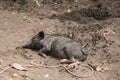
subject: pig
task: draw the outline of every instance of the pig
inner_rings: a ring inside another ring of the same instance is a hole
[[[43,32],[45,31],[41,31],[34,36],[32,38],[29,43],[28,43],[21,47],[23,48],[35,50],[39,50],[38,51],[41,56],[41,54],[43,55],[45,53],[49,53],[55,57],[61,59],[60,62],[63,63],[74,63],[79,61],[82,62],[85,60],[86,60],[87,56],[87,55],[84,51],[82,45],[78,42],[73,40],[66,37],[53,35],[48,35]]]

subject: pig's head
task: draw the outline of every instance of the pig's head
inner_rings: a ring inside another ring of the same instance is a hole
[[[32,37],[32,38],[27,44],[22,47],[25,48],[26,48],[34,50],[38,50],[42,48],[43,47],[42,43],[44,39],[45,35],[43,31],[40,31],[39,33]]]

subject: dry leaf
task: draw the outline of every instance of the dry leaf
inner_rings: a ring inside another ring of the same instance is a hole
[[[102,65],[103,66],[98,65],[100,66],[97,65],[94,65],[89,63],[88,65],[90,66],[96,71],[102,72],[110,70],[111,68],[110,69],[111,65],[110,67]]]
[[[101,66],[103,67],[98,66],[94,69],[97,71],[102,72],[110,70],[108,67],[105,67]]]
[[[25,71],[27,70],[23,67],[21,67],[23,66],[17,63],[13,63],[11,66],[16,69],[18,70]]]
[[[102,71],[102,68],[100,66],[96,66],[95,69],[97,71]]]
[[[110,70],[110,68],[104,66],[103,68],[102,66],[102,72]]]
[[[25,21],[28,20],[28,16],[23,16],[23,20]]]
[[[108,67],[105,67],[103,68],[105,71],[110,70]]]

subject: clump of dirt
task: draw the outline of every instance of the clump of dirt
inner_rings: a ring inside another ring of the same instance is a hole
[[[23,5],[27,4],[26,0],[11,0],[12,1],[10,2],[17,3]],[[6,1],[10,1],[10,0],[6,0]]]
[[[90,20],[90,17],[94,18],[94,19],[97,19],[97,20],[103,20],[109,17],[110,15],[109,15],[109,12],[107,12],[107,10],[104,9],[92,9],[92,8],[89,8],[89,9],[84,8],[80,10],[76,10],[69,13],[65,13],[65,14],[58,16],[58,18],[63,20],[71,20],[76,22],[80,22],[80,23],[87,23],[89,19]],[[52,17],[55,17],[55,15],[53,15]],[[56,17],[57,17],[57,16]]]
[[[82,28],[80,30],[81,33],[92,32],[97,32],[99,30],[103,29],[103,25],[102,27],[100,24],[92,24],[94,25],[85,26]]]

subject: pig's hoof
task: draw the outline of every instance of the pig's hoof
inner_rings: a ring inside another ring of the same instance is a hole
[[[37,53],[42,57],[47,58],[47,55],[43,53]]]
[[[78,64],[76,63],[72,63],[68,65],[67,68],[70,69],[77,69],[78,68]]]
[[[62,59],[58,62],[63,63],[65,63],[69,60],[67,59]]]

